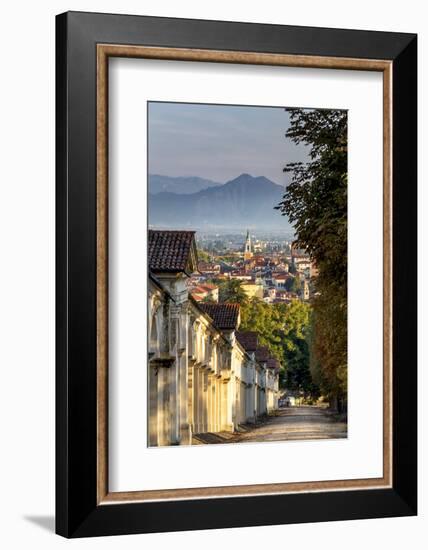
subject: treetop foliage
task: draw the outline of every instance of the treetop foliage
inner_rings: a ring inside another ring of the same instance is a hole
[[[285,135],[295,143],[308,145],[309,162],[289,162],[283,170],[291,175],[291,180],[281,202],[276,208],[288,217],[295,230],[297,247],[305,249],[316,263],[318,275],[314,282],[315,296],[309,337],[311,356],[311,370],[324,392],[338,399],[346,400],[347,357],[347,112],[342,110],[300,109],[286,109],[290,117],[290,126]]]

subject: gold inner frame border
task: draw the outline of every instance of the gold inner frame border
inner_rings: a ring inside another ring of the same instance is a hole
[[[104,505],[117,503],[252,496],[293,493],[387,488],[392,486],[392,426],[393,414],[392,391],[392,130],[392,75],[393,65],[391,61],[350,58],[328,57],[250,52],[124,45],[118,44],[97,44],[97,136],[97,173],[96,178],[97,200],[97,282],[97,505]],[[109,492],[108,485],[108,61],[110,57],[115,57],[263,65],[307,68],[376,71],[383,73],[383,476],[379,478],[263,484],[233,486],[154,490],[140,490],[125,492]]]

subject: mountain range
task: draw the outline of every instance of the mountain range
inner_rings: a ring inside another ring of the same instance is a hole
[[[168,192],[153,193],[153,186],[149,187],[149,225],[156,227],[203,230],[252,228],[265,229],[288,229],[290,226],[286,217],[281,216],[280,211],[273,209],[280,201],[284,193],[284,187],[277,184],[263,176],[255,177],[245,173],[223,184],[212,185],[207,188],[188,194]]]
[[[195,176],[185,177],[174,177],[155,174],[149,174],[149,194],[157,194],[163,192],[170,192],[178,194],[190,194],[212,187],[221,185],[221,183]]]

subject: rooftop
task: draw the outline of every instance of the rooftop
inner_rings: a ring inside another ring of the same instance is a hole
[[[267,362],[269,358],[269,351],[267,347],[260,346],[262,347],[258,347],[255,352],[256,361]]]
[[[213,303],[200,303],[199,307],[212,318],[215,326],[221,330],[232,330],[237,328],[239,323],[240,305],[235,303]]]
[[[275,358],[271,357],[269,357],[267,361],[267,367],[271,369],[279,369],[280,363],[279,365],[279,361]]]
[[[183,272],[190,273],[196,269],[196,248],[194,236],[195,231],[177,231],[155,230],[149,230],[148,239],[148,261],[150,271],[155,273],[168,272]]]
[[[251,352],[257,350],[258,340],[258,336],[257,332],[251,331],[247,331],[243,332],[239,330],[236,335],[239,342],[245,350]]]
[[[286,273],[280,272],[282,273],[273,273],[272,275],[272,279],[279,280],[286,280],[290,278],[292,278],[292,276]]]
[[[204,283],[206,282],[199,284],[199,287],[208,290],[214,290],[218,288],[218,286],[214,284],[210,283]]]

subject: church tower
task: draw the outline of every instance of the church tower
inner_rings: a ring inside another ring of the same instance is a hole
[[[244,260],[248,260],[252,258],[253,256],[252,248],[251,239],[248,228],[246,238],[244,252]]]

